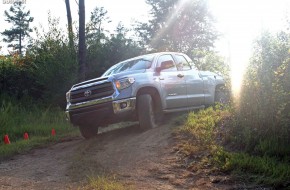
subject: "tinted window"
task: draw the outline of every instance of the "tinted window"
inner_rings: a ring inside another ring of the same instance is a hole
[[[180,70],[190,70],[191,68],[188,62],[184,56],[180,55],[175,55],[176,61],[177,61],[176,65],[179,71]]]

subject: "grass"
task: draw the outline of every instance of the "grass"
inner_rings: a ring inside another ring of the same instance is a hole
[[[256,152],[248,153],[246,150],[238,148],[237,144],[231,144],[235,141],[229,142],[229,139],[234,139],[235,134],[232,134],[232,129],[235,123],[236,122],[232,113],[229,109],[219,109],[222,107],[218,107],[214,108],[210,108],[194,113],[193,112],[189,114],[185,123],[177,132],[178,138],[180,142],[179,147],[179,151],[182,152],[185,158],[199,157],[199,164],[210,165],[214,166],[217,170],[232,174],[236,177],[241,177],[250,183],[262,184],[278,188],[287,188],[290,184],[290,157],[287,150],[279,150],[279,156],[275,156],[272,154],[268,154],[267,150],[271,150],[278,145],[273,142],[271,146],[271,139],[268,139],[269,142],[263,141],[263,144],[268,145],[263,147],[265,154],[257,154]],[[197,165],[196,160],[193,160],[194,163],[188,163],[188,166]]]
[[[79,132],[74,128],[66,121],[64,111],[58,108],[49,108],[42,106],[30,104],[20,104],[10,100],[2,99],[2,102],[0,102],[0,133],[1,137],[0,142],[0,159],[3,159],[18,153],[21,153],[29,150],[34,147],[38,147],[44,144],[55,142],[59,140],[64,137],[71,136],[76,136]],[[11,144],[8,145],[4,144],[4,135],[8,134]],[[26,131],[29,136],[29,140],[23,140],[23,136]],[[51,136],[52,129],[55,129],[56,133],[56,136]]]
[[[239,175],[243,175],[247,174],[246,179],[252,181],[256,183],[261,184],[272,186],[278,188],[286,187],[290,185],[290,166],[289,161],[282,161],[272,157],[266,156],[259,156],[251,155],[247,153],[243,152],[231,152],[220,149],[220,150],[214,153],[213,156],[214,163],[218,165],[221,170],[225,172],[231,171]]]
[[[93,189],[96,190],[132,190],[134,189],[132,185],[128,185],[120,182],[113,176],[98,176],[96,177],[89,177],[89,183],[86,185],[80,188],[80,189],[85,190]]]

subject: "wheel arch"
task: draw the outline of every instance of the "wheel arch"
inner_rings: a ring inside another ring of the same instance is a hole
[[[139,89],[138,90],[136,96],[137,100],[140,95],[148,94],[152,97],[155,107],[156,105],[155,109],[159,109],[157,110],[161,111],[163,107],[161,97],[159,92],[155,87],[147,86],[148,87],[143,87]],[[137,106],[136,109],[138,109],[138,104],[135,106]]]
[[[217,84],[215,87],[215,93],[217,89],[221,88],[225,88],[225,84]]]
[[[225,101],[228,102],[230,101],[230,93],[225,84],[218,84],[217,86],[216,84],[214,96],[214,100],[215,102],[217,101],[217,97],[215,96],[217,96],[217,92],[220,91],[225,93],[225,99],[226,97]]]

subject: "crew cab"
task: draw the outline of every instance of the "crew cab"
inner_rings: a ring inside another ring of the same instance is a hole
[[[162,118],[163,114],[170,112],[175,112],[202,108],[224,98],[224,94],[222,91],[225,82],[223,78],[217,74],[207,71],[198,71],[191,59],[186,55],[182,53],[172,52],[160,52],[156,53],[143,55],[123,61],[114,65],[105,72],[101,77],[86,81],[73,85],[66,95],[67,102],[66,111],[67,118],[73,125],[78,126],[83,137],[88,138],[95,136],[98,132],[99,126],[105,126],[122,121],[126,121],[130,120],[134,121],[138,120],[141,129],[149,129],[155,127]]]

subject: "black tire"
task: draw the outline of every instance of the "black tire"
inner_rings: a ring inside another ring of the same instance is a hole
[[[85,139],[89,139],[96,136],[98,133],[98,127],[94,126],[79,126],[79,129],[81,134]]]
[[[138,117],[140,125],[140,128],[144,130],[149,129],[156,127],[155,114],[155,112],[152,97],[148,94],[144,94],[146,95],[141,95],[137,98],[138,100]]]
[[[218,87],[216,90],[215,95],[215,102],[218,103],[226,104],[229,103],[229,94],[225,88],[226,87],[220,86],[222,87]]]

